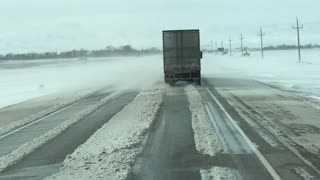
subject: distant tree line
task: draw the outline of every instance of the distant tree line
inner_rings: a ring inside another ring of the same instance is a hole
[[[291,50],[299,48],[296,46],[298,45],[289,45],[281,44],[283,45],[268,46],[264,47],[264,50],[268,51],[271,50]],[[314,44],[307,44],[305,45],[301,45],[301,49],[307,49],[320,48],[320,45]],[[244,47],[244,50],[256,51],[260,51],[262,49],[258,48],[252,48]],[[238,50],[240,50],[240,48],[235,48]]]
[[[125,45],[120,47],[108,46],[106,48],[99,50],[87,50],[83,49],[77,50],[67,51],[59,53],[55,52],[33,53],[35,52],[29,53],[17,54],[9,53],[4,55],[0,55],[0,60],[21,60],[42,59],[49,59],[70,58],[95,57],[99,57],[120,56],[137,56],[144,55],[159,54],[162,52],[160,49],[156,48],[138,49],[134,49],[131,45]]]
[[[264,50],[286,50],[297,49],[297,45],[288,45],[282,44],[284,45],[270,46],[264,47]],[[307,44],[305,45],[301,45],[301,48],[304,49],[320,48],[320,45]]]

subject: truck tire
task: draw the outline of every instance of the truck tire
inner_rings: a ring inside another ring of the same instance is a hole
[[[168,83],[170,86],[174,86],[175,85],[175,81],[169,81]]]
[[[165,83],[171,86],[173,86],[175,82],[173,81],[172,81],[165,79]]]
[[[196,81],[197,85],[201,86],[201,79],[200,79]]]

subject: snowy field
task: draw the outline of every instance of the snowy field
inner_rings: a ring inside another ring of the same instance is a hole
[[[235,52],[232,56],[228,55],[219,55],[205,54],[202,62],[203,74],[204,77],[234,77],[255,79],[281,88],[306,93],[306,95],[313,95],[320,96],[320,49],[311,49],[307,50],[302,50],[302,62],[298,63],[298,50],[269,51],[265,51],[265,57],[262,61],[260,52],[250,52],[252,56],[246,57],[241,57],[239,52]]]
[[[86,89],[97,89],[106,86],[123,89],[130,88],[138,89],[145,88],[162,79],[162,61],[161,56],[146,56],[142,57],[122,57],[100,58],[94,58],[86,60],[70,59],[45,60],[11,61],[0,62],[0,96],[1,94],[0,108],[25,101],[37,97],[51,94],[68,93],[76,91],[80,91]]]

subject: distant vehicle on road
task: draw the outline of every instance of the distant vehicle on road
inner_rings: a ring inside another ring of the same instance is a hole
[[[229,50],[227,49],[226,49],[221,53],[224,55],[228,54]]]
[[[82,60],[88,60],[88,58],[83,56],[84,57],[80,57],[77,59]]]
[[[223,47],[222,48],[218,48],[218,52],[224,52],[225,50]]]
[[[244,56],[250,56],[250,54],[247,50],[243,55]]]
[[[222,47],[223,48],[218,48],[218,52],[222,54],[223,55],[228,54],[228,49],[226,49]]]
[[[201,63],[200,61],[202,57],[202,53],[200,50],[200,39],[199,30],[164,30],[163,33],[163,51],[164,69],[165,83],[173,84],[178,81],[188,81],[195,82],[200,85],[201,83]]]

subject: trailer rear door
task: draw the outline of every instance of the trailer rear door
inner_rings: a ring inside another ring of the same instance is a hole
[[[177,30],[173,31],[163,31],[163,40],[164,62],[164,71],[173,71],[178,73],[180,71],[187,71],[193,69],[200,69],[200,60],[201,56],[200,49],[199,30]]]

